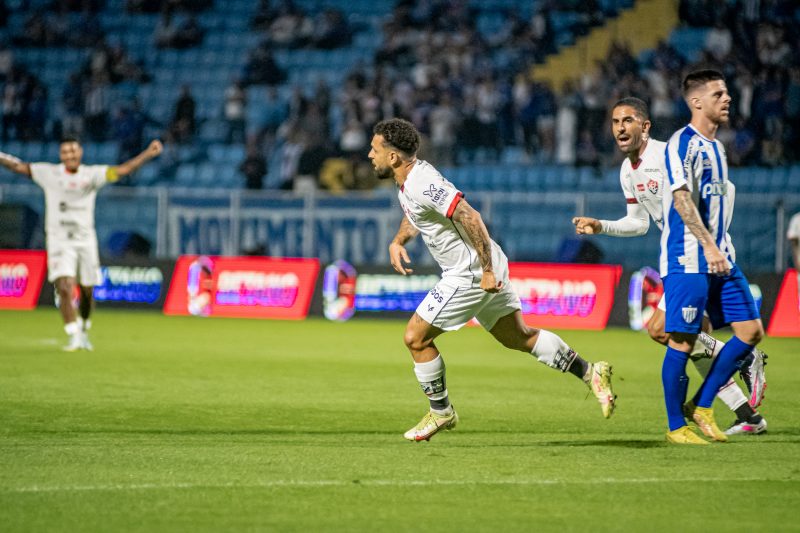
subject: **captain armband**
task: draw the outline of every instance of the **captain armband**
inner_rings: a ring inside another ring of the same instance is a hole
[[[110,182],[115,182],[119,180],[119,177],[118,172],[116,167],[112,166],[111,166],[107,168],[106,175],[106,180]]]

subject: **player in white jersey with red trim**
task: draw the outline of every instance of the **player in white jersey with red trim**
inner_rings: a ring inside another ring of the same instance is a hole
[[[427,440],[440,430],[454,428],[459,419],[449,399],[446,383],[444,361],[433,341],[444,332],[458,329],[474,318],[506,347],[533,354],[540,362],[563,372],[570,372],[584,381],[600,402],[603,416],[610,417],[616,405],[611,386],[611,366],[605,362],[590,363],[584,360],[559,337],[551,332],[530,328],[524,323],[519,299],[509,283],[507,258],[499,246],[491,239],[479,213],[470,206],[460,191],[427,162],[416,159],[420,135],[411,123],[399,118],[379,122],[374,128],[369,157],[380,179],[393,178],[399,187],[398,198],[405,214],[397,234],[389,246],[391,265],[404,276],[413,271],[405,265],[411,262],[404,245],[419,233],[442,270],[442,278],[420,304],[407,326],[404,340],[414,360],[416,376],[430,403],[430,410],[417,425],[406,432],[403,437],[412,441]]]
[[[619,237],[631,237],[645,235],[649,228],[649,219],[653,220],[659,230],[663,229],[663,196],[666,180],[665,143],[649,137],[651,124],[646,103],[638,98],[622,98],[613,106],[611,114],[611,130],[619,149],[627,155],[620,168],[620,182],[627,204],[627,216],[616,221],[600,220],[589,217],[573,217],[576,233],[582,235],[603,234]],[[755,349],[746,368],[742,370],[743,379],[751,391],[750,400],[732,379],[720,389],[718,395],[729,408],[736,413],[738,419],[727,429],[726,434],[756,434],[766,432],[767,422],[753,409],[761,403],[766,383],[764,368],[766,355]],[[708,335],[711,325],[707,319],[690,356],[700,375],[707,376],[713,359],[726,344]],[[665,305],[663,296],[658,307],[648,323],[648,332],[653,340],[667,346],[670,335],[665,332]]]
[[[48,262],[48,279],[55,284],[65,331],[71,337],[65,350],[93,349],[88,338],[88,330],[91,326],[90,316],[93,306],[93,287],[101,282],[98,248],[94,219],[96,193],[101,187],[133,172],[145,163],[160,154],[163,148],[159,140],[152,141],[146,150],[129,161],[117,166],[81,164],[83,148],[76,138],[69,137],[62,140],[59,153],[61,164],[39,163],[26,163],[11,155],[0,152],[0,165],[30,178],[43,189],[45,195],[46,221],[45,225]],[[73,305],[73,297],[76,287],[80,288],[79,317]]]

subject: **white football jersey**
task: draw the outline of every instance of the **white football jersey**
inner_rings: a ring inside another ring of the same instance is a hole
[[[32,179],[44,190],[46,210],[46,235],[48,240],[55,239],[84,243],[96,241],[94,214],[97,190],[107,183],[108,165],[80,165],[77,171],[73,173],[68,171],[63,164],[30,163]]]
[[[649,139],[640,159],[634,166],[627,156],[620,167],[620,183],[625,197],[628,204],[638,204],[644,208],[660,230],[663,230],[663,210],[662,197],[664,192],[665,174],[665,155],[666,143],[653,139]]]
[[[790,220],[787,231],[787,239],[791,240],[796,239],[800,239],[800,213],[796,213]]]
[[[454,185],[447,180],[430,164],[419,159],[398,192],[399,201],[406,217],[413,226],[418,229],[431,254],[441,268],[443,277],[459,279],[459,285],[477,287],[482,277],[482,269],[477,253],[461,225],[450,218],[463,195]],[[508,261],[502,250],[495,242],[491,240],[493,268],[497,280],[508,282]]]

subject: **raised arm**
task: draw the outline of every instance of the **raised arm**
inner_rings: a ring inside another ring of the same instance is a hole
[[[481,283],[481,288],[488,292],[498,292],[502,286],[502,282],[498,283],[494,275],[492,260],[491,238],[479,212],[470,206],[466,200],[462,198],[459,202],[452,215],[452,220],[459,223],[464,229],[467,236],[477,253],[483,272]]]
[[[133,158],[121,164],[111,168],[109,174],[109,181],[115,181],[121,176],[126,176],[132,173],[149,161],[161,154],[163,150],[163,144],[158,140],[153,140],[145,150]]]
[[[727,261],[725,257],[717,246],[708,230],[703,224],[696,206],[692,200],[690,190],[685,186],[673,191],[673,203],[676,210],[689,230],[697,239],[703,250],[704,255],[712,273],[718,275],[726,275],[730,273]]]
[[[0,165],[16,173],[31,177],[31,173],[30,164],[25,162],[14,156],[0,151]]]
[[[405,267],[404,262],[409,265],[410,259],[404,245],[420,232],[410,222],[406,216],[403,216],[400,226],[397,233],[391,242],[389,246],[390,263],[395,270],[402,275],[406,275],[413,272],[413,269]]]

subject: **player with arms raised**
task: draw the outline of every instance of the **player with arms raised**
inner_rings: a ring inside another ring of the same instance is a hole
[[[663,194],[666,170],[665,157],[666,143],[648,137],[651,125],[647,105],[641,99],[630,97],[619,100],[612,109],[611,120],[611,130],[619,148],[627,156],[621,165],[620,182],[627,204],[627,216],[616,221],[600,220],[589,217],[573,217],[576,233],[585,235],[600,234],[621,237],[641,236],[648,232],[650,217],[659,229],[663,229]],[[754,409],[761,403],[766,383],[764,368],[766,355],[758,349],[754,349],[747,366],[742,372],[745,382],[751,390],[750,402],[732,378],[719,390],[718,395],[729,408],[736,413],[738,419],[725,431],[727,435],[740,434],[757,434],[766,431],[767,423]],[[705,377],[709,372],[713,359],[726,344],[707,334],[711,328],[708,319],[703,320],[703,329],[693,347],[691,358],[701,376]],[[663,296],[657,309],[648,323],[648,332],[653,340],[667,346],[670,336],[665,330],[665,304]]]
[[[584,360],[559,337],[551,332],[530,328],[524,323],[519,298],[510,287],[507,258],[500,247],[491,239],[479,213],[469,205],[461,193],[432,166],[416,157],[420,135],[411,123],[398,118],[379,122],[374,128],[369,157],[380,179],[395,179],[399,188],[398,197],[405,215],[389,249],[391,263],[394,269],[405,276],[413,271],[406,266],[410,260],[404,245],[419,233],[442,270],[442,278],[421,303],[407,325],[404,340],[414,360],[416,376],[430,403],[430,410],[417,425],[406,432],[403,437],[412,441],[427,440],[439,431],[454,428],[459,419],[449,400],[443,359],[434,343],[435,339],[445,331],[457,330],[474,317],[504,346],[532,354],[541,362],[560,371],[574,374],[588,385],[600,403],[603,415],[610,417],[616,405],[611,386],[611,366],[605,362],[590,363]]]
[[[94,219],[96,194],[101,187],[131,173],[161,153],[163,148],[160,141],[154,140],[141,154],[118,166],[80,164],[84,152],[77,138],[68,137],[61,140],[59,153],[61,164],[39,163],[27,163],[14,156],[0,152],[0,165],[32,179],[45,192],[46,224],[46,244],[48,260],[48,280],[54,283],[59,299],[59,307],[66,332],[70,338],[64,349],[69,352],[84,349],[91,350],[92,346],[88,338],[88,330],[91,326],[90,316],[93,306],[93,287],[101,282],[98,246]],[[73,305],[73,295],[77,285],[80,290],[79,310],[80,320]]]

